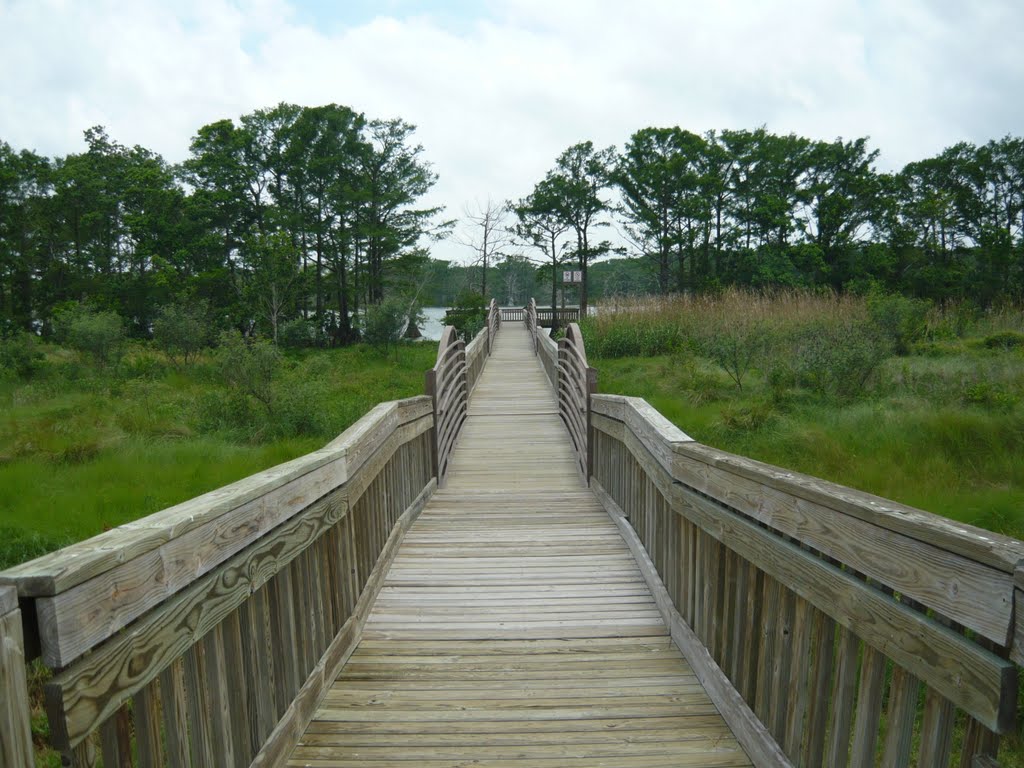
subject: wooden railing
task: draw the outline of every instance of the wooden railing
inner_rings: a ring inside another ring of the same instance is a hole
[[[837,485],[734,455],[694,442],[641,399],[591,394],[588,447],[592,457],[590,484],[618,524],[648,579],[672,636],[757,766],[876,766],[994,766],[999,740],[1016,723],[1018,668],[1024,653],[1024,543]],[[960,746],[953,755],[954,733]]]
[[[380,404],[325,448],[0,574],[0,767],[17,768],[33,765],[25,660],[39,656],[54,673],[44,690],[52,741],[67,766],[94,766],[101,753],[104,768],[135,766],[267,766],[281,764],[304,730],[316,706],[361,637],[362,626],[401,538],[437,486],[436,448],[441,427],[446,447],[455,439],[460,421],[451,421],[452,407],[469,392],[465,346],[452,340],[450,327],[440,345],[439,361],[460,360],[435,375],[445,423],[435,419],[437,399],[424,396]],[[476,346],[482,367],[496,323],[488,324]]]
[[[528,331],[531,337],[534,341],[534,348],[536,354],[537,352],[538,329],[537,316],[537,308],[535,300],[531,297],[525,309],[524,320]]]
[[[65,765],[93,766],[100,751],[105,766],[232,766],[276,764],[303,730],[319,699],[357,643],[364,620],[399,540],[435,487],[431,453],[432,414],[430,399],[423,396],[379,405],[325,448],[3,573],[0,580],[17,587],[26,618],[24,633],[54,675],[44,688],[53,745],[62,752]],[[18,636],[5,625],[1,639],[7,648]],[[4,655],[4,681],[19,668]],[[31,765],[5,753],[4,766]]]
[[[567,323],[574,322],[578,322],[580,318],[580,311],[578,307],[564,307],[562,308],[540,307],[537,310],[537,324],[542,327],[552,327],[557,319],[557,327],[564,327]]]
[[[26,664],[21,612],[18,607],[17,590],[11,586],[0,586],[0,766],[31,766],[34,762],[30,725],[30,711],[26,675]]]
[[[500,319],[504,322],[523,322],[526,318],[526,308],[520,307],[501,307],[500,312]]]
[[[435,474],[442,485],[456,439],[467,414],[468,400],[477,383],[492,349],[493,341],[500,327],[500,315],[496,302],[492,300],[488,310],[485,325],[468,345],[458,338],[456,330],[453,326],[446,326],[443,330],[435,366],[425,373],[425,392],[432,399],[435,421],[438,427],[435,431],[436,442],[433,450]]]
[[[493,345],[503,319],[502,312],[495,299],[491,299],[488,310],[486,327],[488,333],[487,338],[488,356],[493,350]]]
[[[591,394],[596,391],[597,372],[588,365],[582,337],[579,327],[576,323],[570,323],[564,337],[557,342],[557,391],[560,415],[568,430],[573,446],[579,470],[585,482],[590,476],[592,461],[589,438],[590,408]]]
[[[469,391],[466,343],[458,338],[454,326],[447,326],[443,329],[436,362],[433,368],[427,371],[425,377],[425,392],[431,398],[436,427],[434,434],[433,461],[435,474],[439,481],[443,480],[456,439],[466,417]],[[475,357],[483,358],[480,352],[481,344],[477,344]],[[473,341],[479,341],[479,334]]]

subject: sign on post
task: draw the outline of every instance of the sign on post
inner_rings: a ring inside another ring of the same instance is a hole
[[[578,284],[582,283],[582,270],[565,270],[563,273],[563,283],[574,283]]]

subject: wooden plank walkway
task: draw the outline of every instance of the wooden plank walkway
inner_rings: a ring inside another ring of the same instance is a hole
[[[579,478],[551,390],[520,325],[506,324],[474,394],[445,489],[437,491],[403,541],[365,627],[362,640],[323,702],[289,761],[290,766],[378,767],[383,766],[529,768],[697,766],[750,766],[750,762],[669,637],[642,576],[613,522]]]

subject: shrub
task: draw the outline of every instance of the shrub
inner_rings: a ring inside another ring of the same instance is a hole
[[[879,338],[875,327],[861,323],[821,321],[792,332],[789,344],[793,372],[798,383],[821,394],[849,397],[861,391],[871,375],[888,356],[887,344]]]
[[[965,404],[978,406],[1006,412],[1012,410],[1018,400],[1015,396],[989,381],[980,381],[968,385],[963,389],[962,399]]]
[[[44,356],[40,349],[37,337],[33,334],[22,331],[5,338],[0,338],[0,373],[6,372],[20,378],[28,378],[38,371]]]
[[[476,336],[486,323],[487,311],[487,302],[484,296],[477,292],[469,290],[461,292],[445,316],[445,324],[454,326],[460,337],[468,341]]]
[[[216,368],[223,383],[231,389],[251,397],[263,405],[268,414],[273,412],[275,402],[273,380],[280,366],[281,356],[277,348],[269,341],[259,338],[244,338],[236,331],[229,331],[221,334],[216,355]]]
[[[123,320],[115,311],[95,311],[79,305],[62,314],[59,321],[63,328],[67,343],[74,349],[91,355],[98,366],[104,368],[118,361],[123,352],[126,335]]]
[[[744,405],[733,405],[724,407],[721,412],[722,425],[729,430],[742,431],[756,431],[768,425],[775,417],[775,412],[768,403],[755,403]]]
[[[1008,330],[995,333],[985,337],[982,341],[982,345],[988,349],[1008,351],[1007,350],[1024,347],[1024,333]]]
[[[879,333],[890,342],[893,350],[898,355],[903,356],[909,354],[913,344],[923,338],[930,306],[928,302],[896,294],[875,294],[867,298],[868,313]]]
[[[393,297],[384,300],[378,304],[367,307],[363,319],[362,335],[366,343],[385,354],[390,346],[394,345],[397,353],[397,346],[408,317],[406,304],[402,300]]]
[[[281,324],[278,334],[278,342],[282,347],[294,349],[309,348],[319,345],[319,335],[315,321],[301,318],[297,318]]]
[[[176,367],[183,363],[188,365],[209,342],[209,335],[206,306],[201,304],[196,305],[172,304],[161,308],[153,324],[153,333],[154,341],[159,349],[164,352]]]

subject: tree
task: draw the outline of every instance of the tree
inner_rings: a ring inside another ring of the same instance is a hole
[[[243,253],[246,270],[243,274],[242,293],[256,312],[263,314],[270,326],[272,339],[277,344],[279,327],[287,308],[293,306],[302,275],[299,269],[295,248],[285,233],[276,232],[266,235],[257,233],[247,239]]]
[[[366,265],[366,282],[367,298],[370,303],[378,303],[384,299],[386,264],[414,247],[422,235],[440,234],[446,225],[432,226],[432,219],[440,212],[439,208],[418,209],[412,206],[436,183],[437,176],[422,158],[423,146],[409,144],[415,126],[396,119],[387,121],[373,120],[369,125],[368,141],[361,146],[359,186],[355,196],[359,206],[356,229],[360,239]]]
[[[551,280],[551,308],[555,308],[557,304],[557,269],[564,262],[567,243],[561,239],[569,231],[569,227],[561,217],[554,212],[554,195],[549,180],[545,179],[537,184],[531,194],[510,207],[517,219],[515,230],[516,237],[524,244],[542,253],[545,258],[540,261],[544,267],[550,270]],[[553,313],[552,335],[558,330],[557,313]]]
[[[487,298],[487,276],[489,266],[495,265],[500,257],[505,256],[503,250],[513,243],[514,235],[506,226],[507,206],[495,203],[489,197],[486,203],[476,202],[475,207],[465,206],[464,211],[464,232],[458,239],[459,243],[473,250],[475,254],[471,264],[480,266],[481,273],[480,294]]]
[[[582,317],[586,315],[588,298],[588,267],[595,260],[610,251],[612,245],[607,241],[592,243],[592,229],[607,224],[599,219],[610,207],[600,194],[609,185],[609,177],[617,156],[613,148],[596,151],[592,142],[586,141],[571,146],[558,157],[555,167],[547,173],[545,199],[551,207],[550,213],[556,216],[575,234],[576,246],[573,255],[582,273],[582,282],[580,292],[580,309]]]

